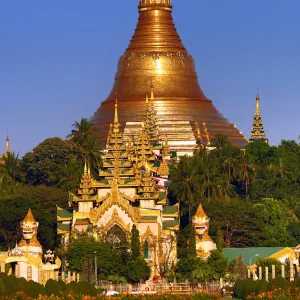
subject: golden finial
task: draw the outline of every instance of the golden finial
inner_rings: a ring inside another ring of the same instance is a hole
[[[148,107],[149,101],[148,94],[146,94],[146,103]]]

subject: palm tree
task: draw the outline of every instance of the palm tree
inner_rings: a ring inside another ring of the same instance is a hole
[[[75,143],[81,146],[86,142],[87,137],[91,135],[91,125],[89,121],[85,118],[82,118],[80,122],[75,121],[75,123],[71,125],[76,128],[67,136],[67,137]]]
[[[232,146],[233,145],[229,143],[225,146],[226,152],[226,157],[222,165],[224,167],[224,171],[227,177],[227,181],[229,185],[230,183],[230,182],[236,178],[237,164],[238,160],[235,156],[234,153],[234,149],[236,149]]]
[[[220,133],[217,133],[214,138],[212,142],[212,145],[215,146],[218,151],[222,151],[225,147],[228,142],[227,141],[227,137],[224,135]]]
[[[103,153],[100,148],[99,145],[98,140],[95,136],[91,135],[89,135],[88,137],[87,135],[85,142],[82,147],[86,158],[90,166],[92,171],[96,174],[102,166],[102,159]]]
[[[19,174],[19,154],[17,154],[14,152],[8,152],[3,158],[3,164],[0,165],[2,169],[2,171],[14,180],[16,179]]]
[[[245,183],[246,200],[248,199],[249,185],[252,178],[254,177],[255,173],[255,167],[249,162],[249,158],[246,152],[244,152],[244,154],[241,159],[240,172],[240,176],[241,180]]]
[[[170,178],[172,179],[172,183],[170,189],[174,194],[179,201],[188,205],[189,218],[189,222],[191,223],[192,213],[192,203],[193,205],[195,186],[198,179],[199,181],[199,177],[195,171],[195,168],[193,162],[195,161],[187,156],[183,156],[180,160],[178,164],[174,165],[174,169],[171,169]]]
[[[198,174],[202,174],[200,176],[203,190],[204,190],[209,202],[210,202],[212,196],[216,194],[217,194],[219,178],[218,175],[218,167],[217,162],[211,155],[207,155],[207,156],[200,165],[200,170],[199,168]]]
[[[71,160],[67,165],[62,168],[62,177],[58,183],[57,186],[64,190],[69,191],[71,191],[75,189],[79,185],[82,174],[82,167],[77,161],[73,160]]]

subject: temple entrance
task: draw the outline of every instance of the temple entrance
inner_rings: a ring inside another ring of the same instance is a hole
[[[113,250],[119,252],[124,252],[128,250],[129,248],[129,243],[127,235],[124,229],[119,226],[120,225],[115,224],[107,231],[106,236],[106,241],[110,244],[111,244]]]

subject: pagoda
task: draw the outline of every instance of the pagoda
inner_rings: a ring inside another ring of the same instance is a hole
[[[195,127],[198,122],[204,146],[208,146],[218,132],[227,136],[229,141],[239,148],[243,148],[248,142],[236,127],[225,119],[214,106],[211,100],[206,97],[200,86],[196,72],[194,59],[187,51],[178,34],[173,21],[171,0],[139,0],[139,19],[133,36],[126,50],[119,60],[115,81],[109,96],[103,102],[92,118],[96,133],[104,147],[109,129],[109,125],[113,122],[115,94],[118,94],[120,112],[119,117],[120,126],[124,132],[123,136],[125,140],[137,138],[143,115],[147,105],[144,100],[146,94],[151,94],[152,102],[159,117],[160,132],[163,136],[167,136],[170,150],[177,151],[178,155],[191,154],[197,144],[199,130]]]
[[[90,231],[96,240],[103,240],[112,243],[113,247],[126,248],[129,243],[132,227],[135,223],[140,233],[141,243],[144,247],[144,256],[150,267],[152,276],[157,276],[161,265],[175,265],[177,255],[176,238],[179,227],[179,205],[169,205],[167,197],[167,191],[169,183],[169,162],[177,159],[175,152],[170,150],[167,139],[161,136],[156,113],[153,102],[153,98],[146,97],[144,114],[140,125],[140,129],[134,141],[129,138],[125,139],[119,121],[119,102],[115,100],[113,122],[110,126],[104,152],[103,165],[99,172],[99,179],[97,180],[91,175],[89,163],[85,163],[83,174],[77,193],[70,193],[69,202],[70,209],[66,210],[58,207],[57,212],[58,232],[62,237],[63,243],[67,244],[70,236],[82,231]]]
[[[249,141],[259,140],[263,140],[267,143],[268,143],[268,139],[266,138],[266,134],[264,130],[264,129],[260,112],[260,98],[257,92],[256,101],[256,107],[253,121],[252,130],[250,133],[251,139],[250,137]]]

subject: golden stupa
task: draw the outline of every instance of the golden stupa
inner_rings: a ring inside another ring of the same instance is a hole
[[[213,105],[211,100],[206,97],[201,89],[195,69],[194,59],[187,51],[180,38],[175,27],[172,16],[172,5],[171,0],[139,0],[139,17],[135,32],[125,52],[120,58],[113,88],[107,98],[101,105],[92,118],[97,134],[105,145],[109,129],[109,124],[113,122],[115,100],[118,99],[119,107],[119,121],[125,137],[132,139],[136,136],[141,123],[146,106],[146,93],[153,99],[159,122],[160,133],[168,138],[170,148],[182,154],[192,152],[199,140],[205,145],[209,145],[215,134],[220,133],[226,135],[231,142],[242,149],[248,142],[236,127],[221,115]]]

